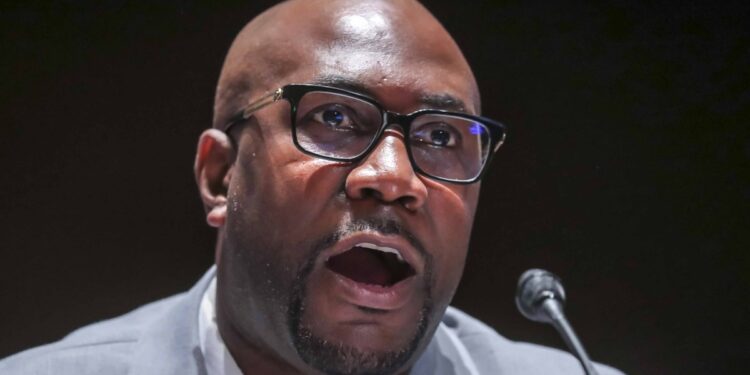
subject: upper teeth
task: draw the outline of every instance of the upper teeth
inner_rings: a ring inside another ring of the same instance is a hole
[[[371,249],[388,253],[391,253],[396,255],[398,260],[402,262],[404,261],[404,259],[398,250],[397,250],[393,248],[380,246],[370,243],[360,243],[355,246],[359,247]]]

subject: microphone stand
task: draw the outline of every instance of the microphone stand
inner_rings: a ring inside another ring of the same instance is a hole
[[[583,346],[577,337],[572,327],[567,320],[563,312],[559,300],[552,298],[548,298],[542,303],[542,307],[551,319],[552,324],[562,337],[569,348],[578,359],[582,366],[586,375],[599,375],[594,367]]]

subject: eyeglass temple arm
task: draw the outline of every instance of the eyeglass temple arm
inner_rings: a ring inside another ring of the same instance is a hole
[[[502,146],[505,141],[507,134],[508,133],[503,132],[501,139],[498,141],[494,148],[493,153],[499,151],[497,150]]]
[[[274,102],[282,98],[283,92],[283,88],[279,88],[264,95],[257,100],[248,104],[242,112],[242,119],[248,119],[253,112],[257,111]]]

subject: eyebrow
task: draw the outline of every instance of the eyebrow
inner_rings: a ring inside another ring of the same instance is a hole
[[[440,109],[458,112],[466,112],[466,107],[463,101],[449,94],[442,93],[444,94],[424,94],[420,96],[420,102],[425,104],[431,108]]]
[[[466,105],[462,100],[452,95],[445,93],[430,94],[424,93],[419,96],[418,101],[426,107],[430,109],[437,109],[457,112],[466,113]],[[312,80],[310,83],[338,88],[355,92],[368,96],[374,99],[376,96],[372,90],[359,81],[344,76],[336,75],[323,75]]]

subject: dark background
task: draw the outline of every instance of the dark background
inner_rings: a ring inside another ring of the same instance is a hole
[[[750,197],[750,141],[747,123],[750,113],[748,6],[726,2],[568,4],[473,2],[427,3],[452,32],[474,68],[483,96],[484,113],[508,123],[512,132],[484,183],[466,275],[454,302],[512,339],[563,347],[553,328],[525,321],[512,304],[517,278],[525,268],[544,267],[561,275],[569,295],[568,314],[593,358],[634,374],[743,374],[747,364],[749,262],[747,220]],[[192,163],[198,134],[211,123],[213,91],[225,52],[236,32],[269,1],[224,3],[220,6],[198,1],[169,1],[158,4],[113,1],[0,2],[0,301],[0,357],[59,338],[76,327],[125,312],[143,303],[188,289],[212,263],[214,232],[206,226],[192,175]]]

